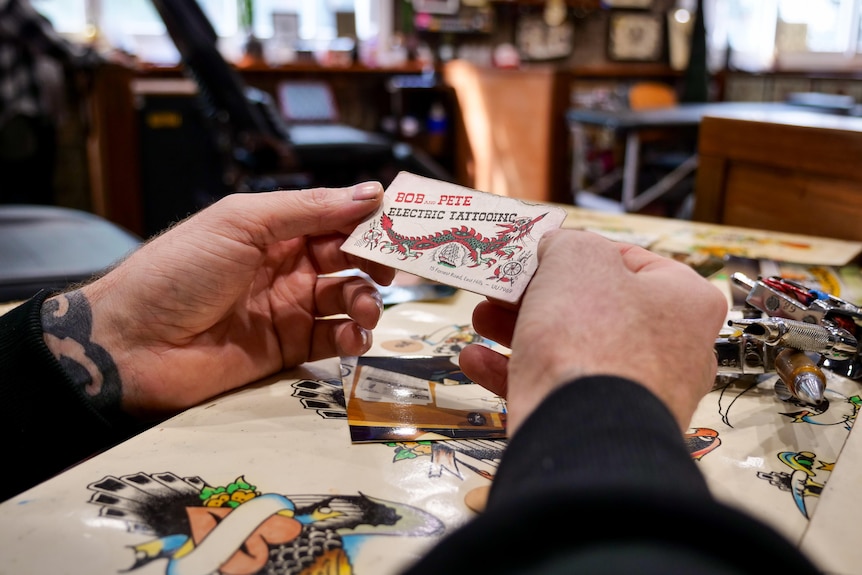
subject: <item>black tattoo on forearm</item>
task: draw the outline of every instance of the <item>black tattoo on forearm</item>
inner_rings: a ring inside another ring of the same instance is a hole
[[[104,413],[119,410],[122,396],[122,384],[116,364],[107,350],[92,341],[93,318],[91,308],[87,299],[81,291],[72,291],[47,300],[43,305],[41,312],[41,319],[45,340],[49,347],[58,357],[60,364],[73,381],[92,402],[99,411]]]

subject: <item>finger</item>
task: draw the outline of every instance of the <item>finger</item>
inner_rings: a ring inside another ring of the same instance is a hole
[[[639,272],[656,267],[675,267],[681,270],[686,269],[694,271],[691,267],[682,262],[657,254],[639,246],[627,244],[617,244],[621,256],[627,268],[634,272]]]
[[[637,245],[613,241],[593,232],[578,230],[555,230],[543,236],[539,251],[539,259],[545,263],[545,273],[550,268],[559,266],[574,267],[583,272],[582,277],[590,277],[590,281],[596,281],[596,274],[603,274],[606,269],[613,269],[609,262],[621,259],[628,271],[635,273],[658,267],[675,266],[691,268],[682,263],[655,253]]]
[[[347,237],[343,234],[332,234],[325,236],[310,238],[308,242],[308,248],[317,270],[322,274],[333,273],[347,269],[359,269],[368,274],[378,285],[389,285],[394,278],[396,270],[388,266],[348,254],[342,251],[341,247]]]
[[[366,273],[379,285],[387,286],[391,284],[395,277],[397,270],[383,264],[360,259],[357,263],[357,267]]]
[[[564,229],[557,229],[545,233],[540,240],[538,252],[539,266],[538,271],[552,266],[564,265],[568,268],[580,269],[580,267],[586,265],[600,270],[608,267],[605,262],[607,258],[619,258],[619,246],[624,245],[610,240],[596,233],[582,230]]]
[[[355,277],[341,277],[319,278],[315,290],[316,315],[321,316],[328,316],[340,314],[346,314],[358,324],[367,329],[373,329],[376,325],[383,310],[382,299],[377,289],[368,281],[363,278]]]
[[[243,241],[262,246],[304,235],[336,231],[348,233],[361,221],[379,207],[383,194],[382,185],[378,182],[364,182],[351,187],[339,188],[313,188],[304,190],[282,191],[248,194],[231,194],[209,207],[210,220],[225,234],[231,234]]]
[[[493,393],[502,397],[506,397],[507,393],[508,367],[508,357],[482,345],[476,344],[470,344],[463,349],[459,355],[459,366],[468,378],[484,387]]]
[[[482,336],[506,347],[511,347],[512,336],[517,318],[517,311],[503,307],[489,301],[482,301],[475,307],[472,317],[472,323],[475,330]]]
[[[366,329],[349,319],[321,319],[315,321],[311,336],[311,346],[308,360],[313,361],[333,357],[349,357],[362,355],[370,349],[372,342],[372,336],[371,331]]]

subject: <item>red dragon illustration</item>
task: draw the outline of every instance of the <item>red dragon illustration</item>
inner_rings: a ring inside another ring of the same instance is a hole
[[[387,214],[382,214],[380,224],[388,240],[384,240],[380,235],[366,236],[372,249],[380,245],[380,249],[386,253],[397,253],[402,260],[421,257],[423,251],[434,250],[448,244],[457,244],[464,247],[472,264],[467,267],[473,268],[484,264],[488,269],[500,259],[510,259],[524,247],[514,244],[528,236],[535,224],[548,214],[542,214],[534,218],[526,217],[519,217],[510,222],[496,224],[500,229],[494,237],[485,237],[474,229],[466,226],[456,227],[430,235],[415,237],[404,236],[394,230],[393,221]]]

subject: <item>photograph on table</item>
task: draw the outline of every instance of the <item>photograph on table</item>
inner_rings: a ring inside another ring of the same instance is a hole
[[[381,441],[468,439],[501,439],[505,437],[505,401],[469,379],[459,368],[456,356],[410,356],[376,357],[365,356],[358,358],[353,371],[344,377],[344,386],[351,440],[355,443]]]

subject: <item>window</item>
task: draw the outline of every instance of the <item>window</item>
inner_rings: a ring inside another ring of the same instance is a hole
[[[85,0],[30,0],[33,6],[51,21],[57,31],[63,34],[79,36],[83,37],[87,31],[87,13]]]
[[[257,36],[261,38],[269,38],[273,36],[272,13],[291,12],[298,15],[300,24],[299,33],[301,38],[309,40],[315,39],[328,40],[337,37],[336,12],[354,12],[354,0],[256,0],[255,8],[254,29]],[[368,4],[368,2],[361,2],[358,4]]]
[[[34,6],[53,22],[59,32],[77,38],[91,37],[95,29],[107,43],[136,54],[144,60],[162,63],[176,63],[179,58],[154,7],[149,0],[31,0]],[[254,34],[265,41],[273,37],[273,13],[295,13],[298,18],[300,39],[311,41],[330,41],[338,36],[338,14],[344,12],[354,14],[356,36],[361,39],[373,38],[389,32],[386,22],[392,22],[392,0],[255,0]],[[237,0],[198,0],[223,42],[221,47],[228,57],[234,56],[241,42],[238,20]]]
[[[712,68],[721,67],[726,56],[733,67],[754,71],[778,67],[786,69],[843,68],[859,65],[862,60],[862,46],[859,34],[860,15],[862,0],[705,0],[705,17],[708,31]]]

